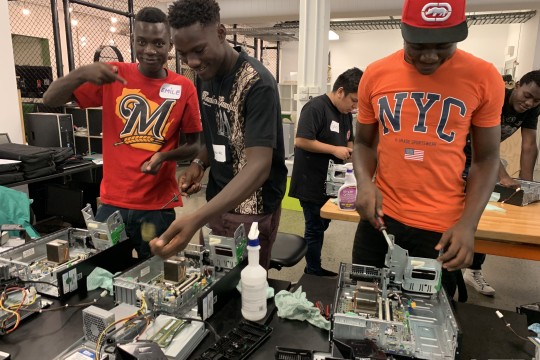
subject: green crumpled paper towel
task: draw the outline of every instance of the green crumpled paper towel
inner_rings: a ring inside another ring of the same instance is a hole
[[[96,267],[87,277],[87,287],[88,291],[90,291],[98,288],[102,288],[108,291],[113,296],[113,277],[114,275],[110,272],[100,267]]]
[[[275,296],[275,303],[278,309],[278,317],[295,320],[306,321],[315,326],[326,330],[330,330],[330,322],[321,315],[319,309],[315,307],[313,303],[306,299],[306,293],[302,291],[301,285],[294,293],[284,290],[278,292]]]

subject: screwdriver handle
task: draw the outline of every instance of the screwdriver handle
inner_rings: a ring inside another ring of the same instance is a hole
[[[375,218],[378,224],[379,224],[379,229],[377,230],[381,231],[386,230],[386,228],[385,224],[383,220],[380,216],[376,215]]]

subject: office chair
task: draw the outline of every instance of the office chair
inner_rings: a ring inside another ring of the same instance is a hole
[[[278,232],[272,248],[270,264],[269,268],[279,270],[283,267],[291,267],[297,264],[305,255],[307,251],[307,245],[305,242],[303,237],[295,234],[285,233]]]

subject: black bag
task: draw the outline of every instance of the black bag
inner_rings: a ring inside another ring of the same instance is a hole
[[[0,185],[3,185],[17,182],[25,180],[24,179],[24,174],[21,172],[14,172],[10,173],[4,173],[0,174]]]
[[[6,159],[17,160],[21,161],[21,170],[26,173],[27,172],[48,167],[55,164],[52,159],[53,150],[48,148],[12,143],[8,143],[6,144],[0,144],[0,158]]]
[[[9,163],[7,164],[0,164],[0,174],[17,172],[19,170],[20,164],[21,163]]]
[[[26,179],[30,179],[39,177],[53,174],[57,172],[56,167],[53,162],[52,165],[51,165],[33,170],[24,172],[24,178]]]
[[[59,164],[64,162],[66,160],[73,156],[74,154],[73,148],[67,147],[52,147],[49,149],[53,150],[52,158],[55,164]]]

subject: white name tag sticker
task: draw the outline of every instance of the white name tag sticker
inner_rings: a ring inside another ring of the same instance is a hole
[[[332,121],[330,127],[330,129],[331,131],[339,133],[339,123],[335,121]]]
[[[179,99],[181,95],[181,85],[165,84],[163,84],[160,89],[160,97],[166,99]]]
[[[225,162],[226,160],[226,152],[225,145],[215,145],[214,143],[213,147],[215,160],[219,162]]]

